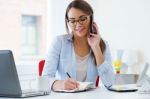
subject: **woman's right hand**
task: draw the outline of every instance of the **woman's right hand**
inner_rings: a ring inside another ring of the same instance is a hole
[[[75,89],[79,87],[79,83],[73,79],[70,78],[66,80],[56,80],[53,84],[52,88],[54,91],[61,90],[71,90]]]

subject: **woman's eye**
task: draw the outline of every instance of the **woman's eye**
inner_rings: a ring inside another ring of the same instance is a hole
[[[81,18],[80,21],[84,21],[88,18],[85,17],[83,18]]]
[[[75,20],[69,20],[70,23],[75,23]]]

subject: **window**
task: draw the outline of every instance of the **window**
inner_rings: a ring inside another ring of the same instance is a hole
[[[37,20],[38,22],[37,16],[35,16],[23,15],[22,18],[22,36],[21,43],[22,55],[28,56],[37,55],[38,53],[38,27],[37,22],[38,24]]]

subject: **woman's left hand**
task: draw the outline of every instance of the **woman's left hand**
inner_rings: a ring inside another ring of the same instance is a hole
[[[90,33],[90,34],[87,39],[88,39],[88,43],[93,51],[100,47],[99,45],[101,38],[101,37],[98,30],[98,25],[97,27],[96,23],[93,24],[94,28],[95,32],[96,31],[95,35],[94,33]]]

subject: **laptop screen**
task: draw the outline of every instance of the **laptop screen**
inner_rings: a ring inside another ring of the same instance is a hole
[[[8,95],[12,96],[11,95],[15,96],[13,95],[20,96],[22,94],[20,85],[17,72],[13,56],[12,52],[9,50],[0,50],[0,96],[6,96],[4,95],[10,96]]]

